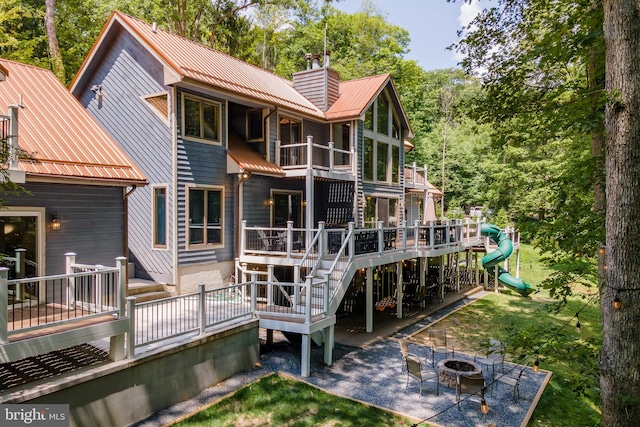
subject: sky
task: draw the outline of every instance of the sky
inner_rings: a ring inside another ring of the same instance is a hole
[[[409,47],[410,51],[404,59],[416,60],[423,69],[430,70],[457,67],[461,58],[453,51],[445,49],[458,40],[457,31],[464,25],[471,21],[481,9],[478,0],[474,0],[469,4],[462,0],[451,3],[444,0],[372,0],[386,20],[409,31],[411,41]],[[333,2],[333,6],[347,13],[358,12],[364,0],[342,0]]]

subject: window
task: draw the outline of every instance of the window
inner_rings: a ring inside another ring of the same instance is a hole
[[[153,248],[167,248],[167,191],[166,187],[153,187]]]
[[[388,181],[387,165],[388,161],[388,144],[381,142],[377,142],[377,172],[376,176],[378,181],[384,182]]]
[[[373,130],[374,129],[373,124],[373,105],[368,108],[365,113],[364,128],[369,130]]]
[[[301,142],[302,128],[301,122],[296,120],[284,117],[280,117],[280,140],[282,145],[297,144]]]
[[[213,142],[220,142],[220,104],[213,102],[209,102],[185,96],[183,99],[183,128],[185,136]]]
[[[347,151],[350,150],[350,123],[338,123],[333,125],[333,139],[335,148]]]
[[[222,189],[205,189],[193,187],[188,190],[189,201],[188,206],[189,210],[188,214],[189,228],[188,242],[190,246],[205,245],[220,245],[223,243],[222,236],[223,222],[222,224],[223,206],[223,193]]]
[[[401,139],[400,134],[400,130],[401,130],[398,118],[394,115],[393,114],[392,127],[392,138],[399,140]]]
[[[392,164],[391,162],[392,170],[392,182],[397,183],[399,183],[399,170],[400,154],[400,150],[399,146],[392,146]]]
[[[377,133],[384,135],[389,136],[389,104],[385,96],[386,95],[380,95],[377,100]]]
[[[0,211],[0,229],[3,233],[0,237],[0,266],[8,268],[8,278],[13,279],[25,277],[35,277],[44,274],[44,267],[40,262],[44,257],[45,226],[45,208],[18,208],[6,207]],[[20,300],[38,297],[38,286],[28,292],[20,292],[11,284],[9,290],[9,295]],[[50,231],[50,233],[64,233],[64,224],[63,229],[59,231]],[[49,218],[54,215],[50,211]]]
[[[398,226],[398,214],[397,210],[398,204],[398,199],[389,199],[388,208],[388,226],[392,227],[397,226]]]
[[[364,140],[364,166],[363,164],[364,170],[363,172],[365,180],[373,180],[374,175],[373,171],[374,169],[374,165],[373,161],[374,157],[374,148],[373,139],[365,137]]]
[[[263,119],[262,110],[258,109],[248,110],[246,114],[247,132],[247,141],[252,142],[261,142],[264,140],[263,127]]]
[[[162,93],[160,94],[147,96],[142,98],[148,103],[149,107],[165,121],[168,121],[169,114],[168,93]]]

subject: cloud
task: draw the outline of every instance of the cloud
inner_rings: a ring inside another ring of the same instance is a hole
[[[479,3],[479,0],[473,0],[469,3],[463,1],[460,8],[460,13],[458,17],[458,21],[461,26],[466,26],[481,12],[482,8]]]

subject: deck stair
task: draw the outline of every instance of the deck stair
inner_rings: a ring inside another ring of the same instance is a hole
[[[130,278],[128,281],[128,296],[134,297],[137,303],[138,303],[156,300],[173,296],[174,292],[168,289],[166,285],[149,280],[134,278]]]

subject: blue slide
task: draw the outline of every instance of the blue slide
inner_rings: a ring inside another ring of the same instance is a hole
[[[484,222],[481,226],[481,232],[483,236],[489,236],[498,247],[497,249],[485,255],[482,259],[482,264],[485,269],[490,269],[506,259],[513,253],[513,243],[500,228],[495,225]],[[502,267],[498,267],[498,280],[505,285],[515,290],[526,297],[532,290],[529,284],[525,283],[522,279],[514,277]]]

